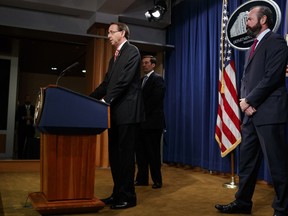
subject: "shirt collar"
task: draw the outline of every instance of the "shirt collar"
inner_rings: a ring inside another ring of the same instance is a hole
[[[152,71],[146,74],[145,76],[149,77],[154,71],[153,69]]]
[[[259,44],[259,43],[268,32],[271,31],[269,28],[265,30],[261,33],[259,35],[257,38],[258,42],[256,46]]]
[[[126,40],[120,44],[117,48],[117,50],[121,50],[121,49],[125,42],[126,44],[127,40]]]

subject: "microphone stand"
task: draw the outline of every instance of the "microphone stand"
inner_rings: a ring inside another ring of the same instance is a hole
[[[73,63],[73,64],[69,66],[60,73],[57,79],[56,84],[57,86],[60,79],[61,78],[65,75],[66,71],[67,71],[79,64],[79,62],[77,62]]]

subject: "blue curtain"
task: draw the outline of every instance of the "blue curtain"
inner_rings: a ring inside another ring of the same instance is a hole
[[[231,172],[231,163],[230,154],[222,159],[219,147],[215,140],[215,129],[218,101],[217,87],[219,70],[219,51],[222,5],[222,0],[184,0],[173,8],[171,22],[167,32],[167,43],[175,45],[175,49],[167,51],[165,59],[165,81],[167,87],[165,101],[166,129],[164,134],[163,161],[167,163],[175,163],[200,167],[209,170],[227,173]],[[244,59],[244,52],[234,50],[237,78],[237,86],[239,90],[242,75]],[[230,14],[245,1],[237,0],[229,0],[228,3]],[[269,182],[271,181],[268,173],[266,164],[263,161],[263,165],[259,177]],[[276,1],[281,9],[285,9],[285,0]],[[235,168],[238,168],[238,151],[236,148],[235,153]],[[278,28],[283,30],[283,24]],[[282,17],[285,12],[282,11]]]

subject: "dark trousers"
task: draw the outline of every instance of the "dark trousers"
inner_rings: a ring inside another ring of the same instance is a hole
[[[269,168],[275,192],[275,198],[272,207],[278,212],[284,213],[284,215],[288,215],[288,155],[287,157],[288,149],[288,144],[286,140],[285,133],[286,128],[285,124],[279,124],[255,126],[251,120],[242,126],[242,142],[240,145],[239,184],[239,188],[236,194],[236,200],[245,205],[252,205],[252,199],[258,175],[259,168],[260,168],[263,156],[267,163]]]
[[[114,125],[108,130],[109,140],[109,159],[111,168],[112,176],[114,184],[112,196],[119,202],[126,201],[134,201],[136,198],[134,183],[135,161],[135,143],[136,143],[139,131],[139,124],[125,124],[123,125]]]
[[[161,165],[161,141],[162,129],[142,129],[140,134],[141,134],[139,141],[137,144],[136,149],[136,159],[138,171],[136,177],[136,181],[141,184],[148,184],[149,180],[149,167],[152,180],[154,183],[158,183],[162,184]]]
[[[18,150],[17,148],[18,153],[17,158],[20,159],[29,159],[30,152],[28,151],[30,150],[29,146],[33,141],[35,133],[35,128],[31,125],[20,125],[18,129]]]

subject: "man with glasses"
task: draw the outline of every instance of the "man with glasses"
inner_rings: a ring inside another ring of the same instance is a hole
[[[108,130],[109,142],[109,159],[114,186],[113,191],[111,196],[102,200],[105,204],[109,204],[111,209],[121,209],[136,206],[137,201],[134,184],[135,160],[135,151],[136,141],[139,132],[140,122],[144,120],[144,110],[141,92],[141,83],[140,75],[141,57],[138,48],[128,42],[130,32],[128,26],[123,23],[112,23],[109,28],[108,33],[108,38],[112,46],[116,48],[115,55],[110,60],[107,72],[102,83],[89,96],[98,99],[110,104],[110,110],[111,126]]]

